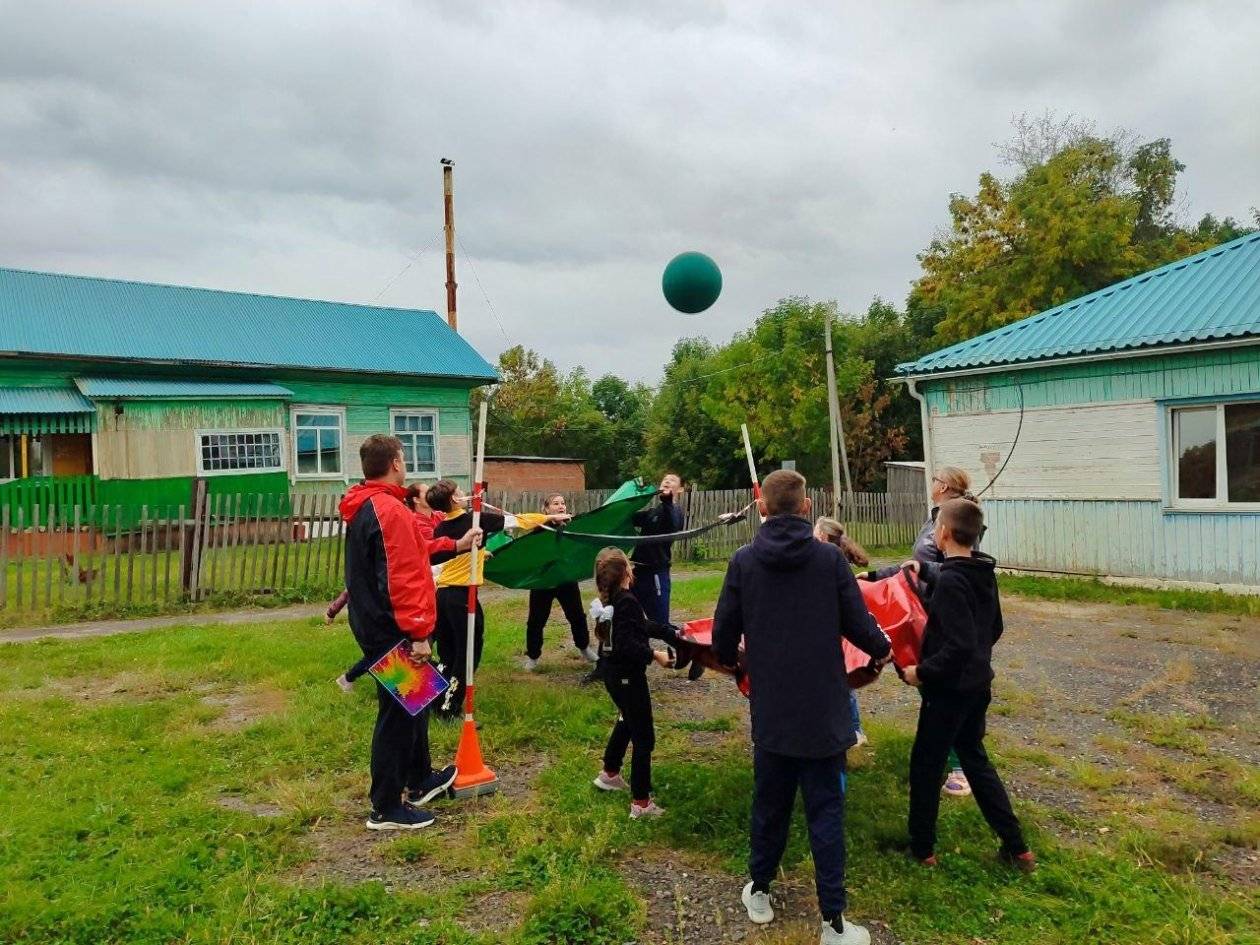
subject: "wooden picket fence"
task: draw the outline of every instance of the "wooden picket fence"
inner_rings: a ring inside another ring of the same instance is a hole
[[[198,601],[216,597],[285,594],[304,598],[336,593],[343,584],[344,526],[338,513],[339,495],[208,494],[202,481],[186,505],[126,507],[68,501],[65,505],[0,506],[0,612],[95,611]],[[856,541],[870,547],[910,545],[927,512],[924,496],[858,493],[842,499],[841,518]],[[723,559],[754,537],[760,522],[754,508],[744,520],[675,544],[675,561]],[[688,529],[746,507],[752,500],[751,490],[688,491],[680,501]],[[491,493],[487,499],[498,506],[515,512],[540,510],[546,492]],[[567,494],[569,509],[577,514],[598,506],[612,493],[609,489]],[[812,491],[815,514],[831,514],[829,493]]]

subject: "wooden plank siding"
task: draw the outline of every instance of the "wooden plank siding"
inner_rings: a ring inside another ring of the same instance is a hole
[[[1203,510],[1172,509],[1167,465],[1168,433],[1167,405],[1198,399],[1260,398],[1260,344],[1212,352],[1138,357],[975,375],[921,384],[929,407],[930,465],[957,465],[968,471],[979,489],[1011,458],[984,500],[988,527],[984,546],[1001,564],[1026,569],[1250,587],[1260,586],[1260,512],[1243,509]],[[1013,451],[1022,391],[1023,427]]]

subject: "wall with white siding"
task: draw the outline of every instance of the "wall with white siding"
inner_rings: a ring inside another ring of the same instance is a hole
[[[1153,401],[1038,408],[1025,410],[1021,430],[1019,411],[1002,410],[985,413],[955,413],[933,417],[931,439],[934,469],[948,464],[966,469],[978,489],[993,479],[1008,455],[1012,458],[987,495],[997,498],[1125,499],[1156,500],[1161,497],[1159,449],[1160,419]],[[1014,451],[1010,451],[1018,429],[1020,435]]]

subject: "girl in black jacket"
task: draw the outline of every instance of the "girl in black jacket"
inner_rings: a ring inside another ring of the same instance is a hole
[[[673,665],[672,653],[652,649],[649,638],[668,631],[646,618],[642,607],[630,590],[633,582],[631,563],[624,552],[616,548],[605,548],[596,558],[595,577],[599,600],[591,609],[596,619],[595,633],[598,640],[605,685],[619,713],[604,753],[603,769],[592,783],[603,791],[631,790],[631,819],[658,816],[664,812],[651,798],[651,755],[655,740],[651,701],[645,670],[653,661],[665,668]],[[630,785],[620,775],[627,749],[633,745]]]

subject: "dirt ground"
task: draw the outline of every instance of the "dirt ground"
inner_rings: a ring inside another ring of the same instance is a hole
[[[1260,627],[1253,618],[1101,605],[1077,605],[1009,597],[1005,604],[1007,633],[999,645],[991,740],[1002,754],[1008,787],[1014,796],[1053,812],[1048,827],[1066,842],[1102,841],[1108,832],[1140,827],[1171,836],[1159,862],[1199,873],[1210,882],[1257,884],[1260,870],[1254,842],[1230,841],[1230,832],[1255,821],[1257,784],[1251,766],[1260,763]],[[778,923],[766,932],[749,926],[738,901],[738,881],[698,859],[672,850],[657,850],[620,864],[625,877],[650,904],[645,944],[816,941],[813,922]],[[381,880],[388,885],[417,882],[417,865],[390,858],[390,838],[365,837],[360,824],[348,814],[345,820],[317,825],[312,833],[313,859],[301,867],[300,879]],[[699,745],[746,738],[746,705],[728,679],[708,676],[692,684],[678,676],[652,674],[658,719],[680,722],[732,717],[743,720],[733,731],[690,731],[689,736]],[[863,719],[911,723],[918,706],[916,694],[890,677],[861,692]],[[785,916],[814,915],[812,883],[795,879],[775,887],[776,904]],[[498,927],[518,921],[524,897],[505,894],[485,896],[469,914],[485,917],[489,908]],[[504,779],[527,805],[532,781],[548,762],[540,757]],[[432,842],[455,849],[466,818],[457,814],[441,820]],[[893,945],[898,939],[877,923],[871,927],[877,943]],[[472,875],[457,868],[443,883]],[[564,645],[557,634],[552,641],[558,659]],[[565,677],[548,675],[549,685]]]

